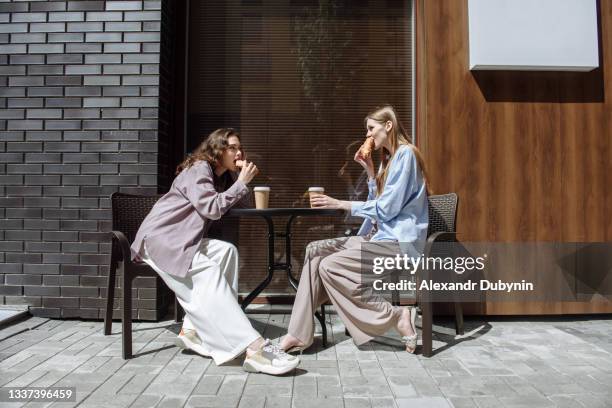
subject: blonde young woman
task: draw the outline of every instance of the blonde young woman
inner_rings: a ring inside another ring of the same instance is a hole
[[[239,133],[232,128],[222,128],[211,133],[177,168],[177,175],[169,191],[154,206],[141,225],[132,246],[132,259],[140,258],[154,269],[175,294],[185,313],[182,329],[177,339],[179,347],[192,350],[202,355],[212,357],[216,364],[221,364],[237,357],[246,351],[246,358],[243,366],[246,371],[279,375],[292,371],[300,361],[260,336],[241,309],[237,301],[239,261],[237,248],[230,243],[206,237],[212,220],[217,220],[232,207],[249,205],[249,190],[247,186],[258,172],[254,163],[246,162],[238,174],[237,161],[244,159]]]
[[[320,208],[344,209],[353,215],[365,218],[357,236],[331,239],[312,242],[307,246],[304,264],[287,334],[281,341],[280,347],[288,351],[301,351],[312,344],[314,332],[313,314],[323,302],[331,301],[356,344],[360,345],[394,327],[400,334],[408,352],[415,353],[417,338],[415,323],[416,309],[395,307],[382,298],[372,301],[361,296],[361,244],[367,242],[373,243],[367,247],[372,256],[395,256],[399,251],[412,253],[415,257],[421,253],[426,237],[428,225],[428,203],[424,162],[420,153],[398,119],[392,106],[385,106],[372,111],[365,119],[367,132],[366,137],[374,140],[376,150],[382,150],[381,168],[376,175],[371,157],[367,161],[357,152],[353,159],[367,171],[369,194],[366,202],[342,201],[323,195],[312,199],[313,205]]]

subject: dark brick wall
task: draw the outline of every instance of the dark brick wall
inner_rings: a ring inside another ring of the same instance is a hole
[[[27,304],[36,316],[102,318],[110,247],[107,231],[111,228],[109,195],[115,191],[150,194],[165,190],[170,180],[167,174],[169,159],[158,153],[166,151],[171,143],[171,117],[172,75],[168,69],[160,76],[160,42],[170,43],[172,22],[165,21],[162,36],[162,1],[0,1],[0,297],[3,304]],[[135,318],[150,319],[158,318],[159,303],[167,297],[156,278],[138,278],[134,292]],[[172,17],[171,2],[163,0],[164,19]],[[172,51],[164,51],[166,62],[171,63]]]

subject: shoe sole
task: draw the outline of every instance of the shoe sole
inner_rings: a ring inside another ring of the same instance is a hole
[[[286,351],[287,354],[294,353],[298,353],[301,355],[307,349],[312,346],[313,342],[309,344],[304,346],[295,346]]]
[[[195,345],[187,339],[181,336],[177,336],[174,341],[174,344],[182,350],[189,350],[194,352],[204,357],[210,357],[210,355],[200,352],[197,351]]]
[[[185,350],[189,348],[184,340],[179,336],[174,339],[174,344],[178,347],[183,350]]]
[[[255,361],[245,360],[243,365],[243,369],[247,372],[252,373],[263,373],[273,375],[280,375],[285,374],[295,369],[299,364],[299,360],[293,365],[289,366],[277,367],[266,365],[262,365]]]

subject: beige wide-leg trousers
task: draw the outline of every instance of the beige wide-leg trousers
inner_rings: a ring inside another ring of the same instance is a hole
[[[361,236],[352,236],[310,242],[307,246],[304,263],[289,325],[288,332],[306,345],[311,344],[314,334],[314,312],[325,302],[330,300],[357,345],[361,345],[384,333],[395,326],[401,314],[401,309],[392,305],[381,297],[372,298],[362,296],[363,283],[362,285],[361,245],[369,240]],[[400,249],[394,247],[395,243],[384,241],[379,247],[374,241],[368,244],[368,256],[395,256]]]
[[[218,365],[233,359],[243,353],[248,345],[262,336],[253,327],[237,301],[239,264],[237,248],[231,243],[213,239],[203,239],[199,248],[194,257],[187,276],[182,278],[171,275],[160,269],[148,255],[146,245],[143,260],[153,268],[176,295],[185,312],[183,329],[195,329],[202,342],[202,346]]]

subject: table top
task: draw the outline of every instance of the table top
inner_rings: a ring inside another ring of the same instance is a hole
[[[340,209],[305,208],[270,208],[266,209],[244,208],[237,208],[235,209],[230,209],[226,214],[230,216],[261,216],[265,217],[270,216],[330,216],[341,215],[345,212]]]

